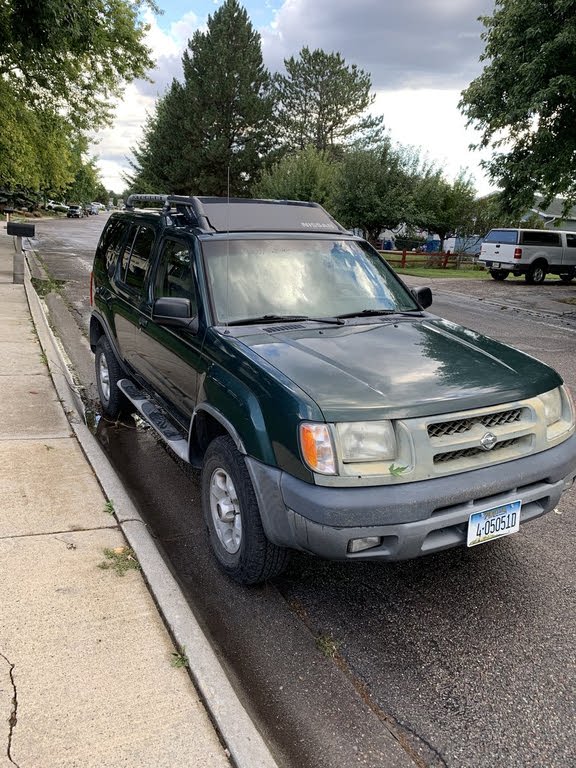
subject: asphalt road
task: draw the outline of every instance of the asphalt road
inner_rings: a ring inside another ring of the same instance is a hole
[[[334,564],[295,554],[288,572],[272,584],[250,590],[236,586],[220,574],[209,555],[199,509],[198,474],[177,462],[148,431],[134,424],[110,425],[101,420],[98,434],[149,524],[252,712],[273,744],[283,764],[303,768],[391,768],[395,765],[444,766],[451,768],[576,768],[576,632],[574,547],[576,490],[568,493],[557,510],[510,537],[473,549],[459,549],[402,564]],[[560,302],[576,297],[576,286],[544,285],[442,280],[435,284],[435,313],[507,342],[555,366],[576,393],[576,324],[571,305]],[[93,377],[84,339],[88,317],[88,279],[94,244],[106,218],[102,215],[88,219],[37,223],[38,256],[54,280],[66,281],[49,301],[54,323],[89,394]]]

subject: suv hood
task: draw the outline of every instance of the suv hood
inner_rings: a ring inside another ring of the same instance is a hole
[[[237,338],[291,380],[317,403],[328,421],[343,420],[416,417],[489,406],[534,396],[559,386],[561,379],[552,369],[529,356],[468,329],[438,318],[413,319],[403,318],[342,326],[308,327],[303,331],[275,332],[273,326],[267,326],[267,333],[238,333]]]

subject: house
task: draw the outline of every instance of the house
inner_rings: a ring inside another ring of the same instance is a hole
[[[545,228],[569,231],[576,231],[576,207],[572,207],[565,218],[562,217],[562,212],[564,201],[562,198],[554,198],[548,206],[544,207],[540,204],[544,198],[536,196],[534,205],[526,216],[533,214],[542,219]]]

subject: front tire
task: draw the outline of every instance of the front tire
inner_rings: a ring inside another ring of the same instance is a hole
[[[573,270],[565,272],[559,275],[560,279],[563,284],[568,284],[574,279],[575,275],[574,271]]]
[[[525,275],[525,279],[528,284],[539,284],[543,283],[546,277],[546,264],[541,262],[537,262],[530,266],[527,271]]]
[[[130,404],[118,387],[118,382],[124,375],[110,344],[106,336],[102,334],[97,343],[95,353],[96,380],[99,397],[104,414],[112,419],[116,419],[123,415],[128,415],[131,411]]]
[[[202,507],[212,549],[220,567],[230,578],[243,585],[255,584],[272,578],[284,571],[289,559],[289,551],[273,544],[267,539],[262,524],[255,492],[244,459],[229,436],[219,436],[211,442],[207,450],[202,467],[201,488]]]
[[[507,270],[490,270],[490,274],[493,279],[497,281],[502,281],[504,280],[508,277],[509,273]]]

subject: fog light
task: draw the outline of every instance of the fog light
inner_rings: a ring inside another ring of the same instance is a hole
[[[367,537],[355,539],[350,540],[348,544],[348,553],[355,553],[369,549],[380,545],[381,541],[381,537],[371,536],[372,537]]]

